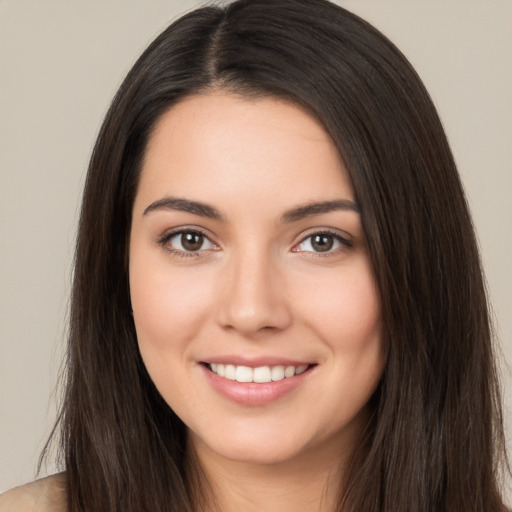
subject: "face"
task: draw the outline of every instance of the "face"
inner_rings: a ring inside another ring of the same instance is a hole
[[[367,413],[365,407],[381,376],[383,363],[379,298],[365,243],[365,237],[348,174],[328,134],[314,118],[292,104],[273,99],[243,99],[223,93],[190,96],[162,116],[150,138],[134,205],[130,245],[130,284],[133,313],[141,355],[151,377],[166,402],[187,425],[190,437],[200,456],[209,453],[222,459],[269,464],[322,452],[335,457],[354,443]]]

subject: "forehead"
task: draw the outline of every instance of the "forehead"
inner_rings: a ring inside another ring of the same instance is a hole
[[[354,197],[346,169],[332,140],[321,124],[312,116],[294,104],[273,98],[247,99],[223,93],[190,96],[163,114],[150,137],[143,164],[137,200],[152,201],[166,195],[181,196],[216,203],[225,203],[237,199],[250,203],[259,198],[282,198],[285,192],[290,203]]]

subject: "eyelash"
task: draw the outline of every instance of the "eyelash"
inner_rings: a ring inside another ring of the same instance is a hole
[[[176,249],[169,245],[169,242],[175,237],[186,234],[199,235],[201,236],[211,244],[216,246],[210,239],[208,235],[204,232],[196,228],[192,229],[181,228],[174,231],[168,232],[163,235],[158,241],[158,244],[164,248],[168,252],[174,256],[180,258],[190,258],[199,257],[201,252],[205,250],[189,251]]]
[[[328,229],[322,229],[310,233],[303,237],[299,243],[295,244],[294,248],[304,244],[307,240],[311,239],[316,236],[320,236],[325,235],[332,237],[336,241],[340,243],[340,247],[338,247],[333,250],[329,249],[330,250],[324,252],[316,251],[301,251],[292,249],[292,252],[302,252],[306,254],[310,257],[328,257],[333,256],[350,249],[353,247],[353,242],[346,238],[341,236],[339,232]]]
[[[309,257],[330,257],[353,247],[353,242],[342,236],[337,232],[327,229],[322,229],[308,234],[301,239],[300,242],[294,245],[291,252],[301,252],[309,255]],[[200,235],[212,245],[218,247],[210,239],[206,233],[196,228],[192,229],[186,229],[180,228],[176,230],[166,233],[158,240],[158,244],[164,248],[168,252],[174,256],[180,258],[198,258],[205,249],[200,249],[196,251],[189,251],[176,249],[168,244],[175,236],[187,234]],[[333,239],[341,244],[340,246],[333,250],[330,249],[324,252],[318,251],[302,251],[295,249],[303,244],[308,240],[316,236],[320,236],[325,235],[335,238]]]

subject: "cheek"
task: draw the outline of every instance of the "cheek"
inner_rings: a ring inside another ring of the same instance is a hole
[[[382,328],[379,293],[369,263],[362,261],[346,272],[341,271],[333,278],[322,280],[319,275],[315,283],[308,283],[309,291],[305,289],[302,311],[304,320],[310,330],[314,331],[328,349],[330,356],[325,363],[330,369],[329,377],[331,388],[340,390],[340,399],[347,408],[343,413],[350,411],[354,413],[367,402],[381,377],[385,362],[385,357],[382,340]]]
[[[314,282],[310,282],[302,295],[302,304],[303,316],[313,329],[320,334],[324,341],[334,350],[344,350],[348,351],[362,349],[368,344],[375,344],[375,339],[380,339],[381,324],[380,319],[380,302],[378,290],[370,268],[365,264],[356,272],[339,272],[334,278],[331,274],[325,280],[319,279]]]
[[[130,262],[130,289],[136,333],[140,352],[147,370],[156,387],[171,408],[180,410],[187,407],[183,405],[197,399],[193,386],[189,384],[190,375],[188,371],[194,362],[191,352],[192,340],[196,338],[205,321],[211,299],[211,294],[201,281],[206,277],[195,274],[170,268],[165,255],[152,259],[152,255],[137,254],[134,250]]]
[[[141,352],[151,350],[163,353],[185,350],[187,342],[195,336],[205,320],[211,301],[211,292],[205,284],[209,281],[203,272],[190,272],[188,268],[179,269],[173,268],[166,260],[167,255],[147,256],[133,251],[130,262],[130,290],[135,324]]]

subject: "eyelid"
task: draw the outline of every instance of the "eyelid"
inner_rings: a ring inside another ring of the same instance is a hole
[[[219,250],[220,248],[219,244],[212,240],[212,236],[206,229],[193,225],[187,226],[187,225],[169,229],[157,238],[156,243],[165,248],[169,252],[177,256],[186,257],[196,257],[205,256],[202,253]],[[298,242],[294,243],[290,252],[296,252],[309,253],[309,255],[322,256],[329,256],[337,254],[342,251],[347,250],[352,248],[354,244],[351,236],[346,232],[333,228],[324,228],[314,227],[302,233]],[[195,251],[189,251],[172,248],[167,246],[168,242],[175,236],[184,233],[196,233],[202,235],[214,248],[202,249]],[[342,245],[340,247],[323,252],[319,251],[312,251],[300,250],[299,247],[309,238],[317,235],[328,235],[333,237]]]
[[[212,236],[204,229],[196,226],[181,226],[167,230],[155,240],[159,245],[165,248],[169,252],[174,255],[182,257],[200,257],[205,252],[219,249],[219,245],[212,240]],[[172,248],[167,245],[172,238],[183,233],[194,233],[202,235],[214,248],[202,249],[195,251],[189,251]]]
[[[313,254],[317,256],[327,256],[339,253],[338,252],[352,248],[354,244],[351,238],[352,238],[348,233],[332,228],[314,228],[304,233],[302,233],[299,241],[293,245],[292,252],[301,252]],[[328,235],[334,237],[337,241],[341,243],[341,247],[336,248],[336,249],[323,252],[318,251],[305,251],[296,249],[308,239],[316,235]]]
[[[186,226],[181,226],[165,230],[162,234],[158,236],[157,240],[159,243],[167,241],[174,236],[178,234],[185,233],[197,233],[202,235],[210,240],[210,235],[203,229],[196,226],[192,226],[184,225]]]

